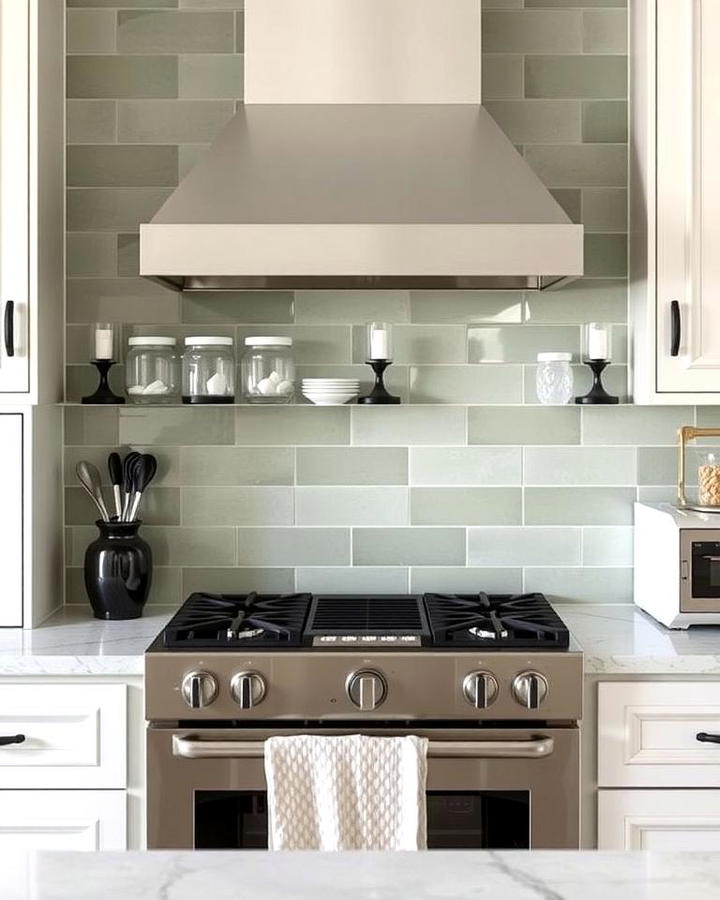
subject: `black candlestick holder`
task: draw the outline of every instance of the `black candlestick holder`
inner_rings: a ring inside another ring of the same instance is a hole
[[[92,365],[94,365],[98,371],[99,375],[99,383],[95,392],[91,395],[83,397],[81,401],[84,404],[125,404],[125,398],[115,394],[110,387],[108,381],[108,375],[111,367],[115,364],[113,360],[91,360]]]
[[[601,374],[609,363],[609,360],[585,360],[585,364],[590,368],[593,374],[593,382],[590,390],[586,395],[575,397],[575,403],[584,405],[603,404],[619,404],[619,397],[608,394],[602,383]]]
[[[370,394],[358,398],[358,404],[401,404],[400,398],[389,393],[384,384],[384,371],[391,364],[392,360],[366,360],[367,364],[370,365],[375,375],[375,382],[372,390]]]

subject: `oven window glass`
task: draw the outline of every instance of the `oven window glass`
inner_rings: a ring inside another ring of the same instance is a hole
[[[530,796],[528,791],[431,791],[427,793],[428,849],[530,849]],[[194,844],[196,849],[262,849],[268,846],[268,823],[266,793],[261,791],[195,791]]]
[[[720,543],[704,541],[698,542],[693,541],[692,546],[692,596],[698,598],[720,598]]]

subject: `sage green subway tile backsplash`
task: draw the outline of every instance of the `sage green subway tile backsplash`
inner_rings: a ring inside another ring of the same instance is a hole
[[[717,423],[717,412],[688,408],[538,406],[535,394],[535,357],[542,350],[571,352],[577,392],[589,385],[588,371],[580,362],[580,324],[591,319],[613,323],[614,363],[607,372],[607,385],[626,398],[627,9],[624,0],[485,0],[483,90],[487,108],[572,219],[585,225],[585,278],[548,293],[456,291],[297,291],[176,294],[138,277],[138,224],[149,219],[233,115],[243,96],[243,0],[68,0],[67,399],[74,402],[92,385],[87,324],[100,319],[123,323],[125,334],[222,334],[234,337],[239,350],[252,332],[293,336],[299,376],[359,375],[366,389],[373,379],[365,361],[365,323],[373,318],[395,323],[395,359],[387,383],[404,400],[400,407],[315,408],[311,406],[141,409],[68,407],[64,413],[68,603],[86,603],[81,570],[85,546],[95,535],[94,512],[75,481],[74,464],[84,457],[97,465],[106,483],[106,454],[119,447],[156,453],[159,473],[148,495],[143,529],[155,552],[154,602],[176,604],[191,591],[271,591],[544,590],[558,599],[615,601],[631,599],[632,500],[673,497],[675,430],[681,423]]]

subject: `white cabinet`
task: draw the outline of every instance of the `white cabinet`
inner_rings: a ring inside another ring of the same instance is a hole
[[[720,851],[720,790],[604,790],[599,793],[598,808],[598,850],[699,851]]]
[[[0,469],[4,474],[2,512],[0,519],[0,566],[2,589],[0,593],[0,627],[23,626],[23,552],[24,548],[23,531],[23,491],[24,469],[23,438],[23,415],[19,413],[0,413]]]
[[[126,850],[126,797],[124,791],[76,790],[72,791],[50,790],[9,790],[0,792],[0,852],[9,851],[16,848],[26,850]]]
[[[630,300],[633,341],[633,396],[636,403],[720,403],[720,252],[720,155],[720,107],[716,101],[720,88],[720,4],[715,0],[635,0],[631,7],[631,47]]]
[[[0,221],[0,402],[21,403],[55,402],[62,399],[63,265],[64,93],[63,0],[0,0]]]

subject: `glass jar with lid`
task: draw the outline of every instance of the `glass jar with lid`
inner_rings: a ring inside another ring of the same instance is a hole
[[[536,386],[537,398],[541,404],[567,404],[573,396],[573,374],[570,365],[572,354],[568,352],[545,352],[537,354]]]
[[[129,399],[134,403],[140,404],[177,402],[179,398],[179,365],[176,350],[176,338],[164,336],[135,336],[128,339],[128,348],[125,371],[126,388]]]
[[[293,342],[291,337],[283,336],[252,336],[245,338],[246,350],[241,363],[244,400],[251,403],[288,403],[293,400],[295,391],[295,364],[292,349]]]
[[[233,338],[221,336],[194,336],[185,338],[185,349],[182,362],[182,403],[194,404],[233,403],[235,391],[235,358]]]

